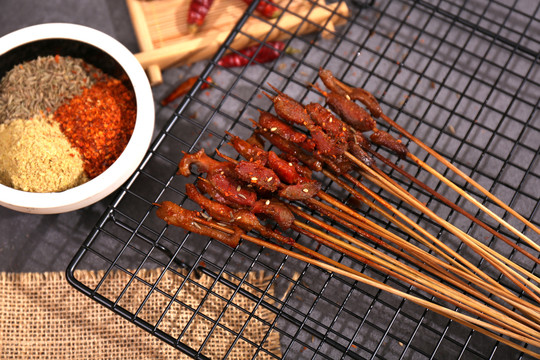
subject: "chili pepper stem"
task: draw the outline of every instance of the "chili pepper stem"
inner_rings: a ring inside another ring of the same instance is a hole
[[[293,55],[297,54],[301,52],[301,50],[296,48],[290,47],[286,47],[286,50],[285,48],[284,52],[289,55]]]
[[[188,30],[189,34],[193,34],[192,35],[198,32],[199,28],[199,26],[195,24],[189,24],[188,26]]]

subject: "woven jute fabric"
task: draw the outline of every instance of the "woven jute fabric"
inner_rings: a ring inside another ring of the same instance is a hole
[[[0,273],[0,359],[190,359],[186,355],[74,289],[67,282],[63,272],[42,273]],[[139,317],[186,344],[212,359],[247,359],[253,357],[259,344],[272,353],[280,357],[279,334],[269,328],[276,315],[261,307],[257,307],[254,301],[204,275],[195,282],[185,282],[183,277],[158,269],[139,271],[134,278],[121,271],[109,273],[102,282],[104,272],[78,271],[74,274],[78,280],[92,287],[101,282],[98,293],[110,299],[117,299],[119,305],[128,310],[138,313]],[[268,282],[261,273],[249,273],[246,282],[260,289],[267,289]],[[272,358],[267,352],[259,350],[257,359]],[[242,285],[246,290],[253,292],[253,288]],[[170,301],[173,295],[179,301]]]

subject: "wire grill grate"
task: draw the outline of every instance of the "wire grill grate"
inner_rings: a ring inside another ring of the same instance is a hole
[[[519,352],[402,299],[244,242],[235,251],[220,243],[169,227],[154,215],[154,203],[167,199],[196,209],[184,195],[184,185],[195,179],[175,176],[181,153],[205,148],[210,155],[216,149],[229,156],[237,157],[226,143],[225,130],[246,139],[252,129],[249,119],[257,117],[257,109],[271,110],[270,100],[261,95],[269,83],[302,102],[321,101],[320,95],[305,84],[317,82],[317,72],[320,66],[330,69],[339,78],[370,91],[378,98],[385,113],[535,224],[540,225],[538,190],[540,186],[540,76],[539,57],[540,5],[532,1],[513,1],[511,5],[498,1],[379,1],[373,3],[351,2],[348,23],[336,29],[334,39],[291,35],[288,45],[301,51],[273,63],[229,69],[218,68],[212,60],[201,74],[201,80],[211,75],[217,83],[209,92],[193,90],[177,108],[153,144],[139,171],[130,179],[84,243],[67,270],[69,280],[78,290],[192,357],[205,359],[205,341],[197,348],[188,345],[183,338],[200,316],[212,325],[208,336],[219,329],[234,335],[237,341],[252,343],[256,354],[278,358],[263,345],[271,330],[280,333],[282,358],[329,359],[516,359],[525,357]],[[229,329],[218,319],[206,318],[202,307],[213,298],[225,303],[224,311],[235,304],[215,291],[217,282],[233,289],[233,296],[244,296],[254,301],[254,309],[242,309],[248,320],[262,321],[269,331],[259,344],[245,336],[242,329]],[[535,274],[539,274],[535,263],[497,241],[391,170],[390,175],[442,216]],[[487,265],[424,215],[412,212],[395,199],[388,200],[460,253],[487,270]],[[412,143],[407,144],[411,152],[480,199],[482,203],[534,239],[534,235],[461,180],[441,168]],[[512,239],[513,235],[474,209],[411,164],[401,160],[400,166]],[[404,291],[430,300],[427,294],[323,247],[319,251]],[[174,295],[138,276],[138,269],[156,267],[183,280]],[[175,330],[163,331],[162,322],[172,307],[180,307],[193,314],[190,322]],[[101,289],[111,271],[123,271],[130,279],[114,298],[103,296]],[[161,315],[151,322],[140,317],[146,300],[155,293],[168,299]],[[123,297],[135,283],[148,288],[148,297],[135,309],[121,307]],[[277,296],[251,285],[246,274],[261,270],[270,275]],[[93,285],[78,283],[74,271],[88,268],[107,269],[103,279]],[[197,286],[207,294],[200,304],[189,304],[178,300],[185,284]],[[243,34],[242,25],[246,17],[258,15],[247,12],[214,59],[227,51],[236,35]],[[336,185],[324,179],[325,191],[345,201],[349,200]],[[402,236],[407,236],[366,208],[365,215]],[[277,316],[270,321],[256,317],[257,308],[267,308]],[[207,289],[196,282],[201,273],[215,280]],[[313,247],[305,238],[297,240]]]

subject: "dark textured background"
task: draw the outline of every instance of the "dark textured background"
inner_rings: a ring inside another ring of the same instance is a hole
[[[418,130],[424,140],[438,138],[430,136],[449,125],[455,126],[457,134],[443,134],[443,140],[433,146],[465,167],[473,166],[475,156],[486,142],[482,141],[492,135],[495,140],[486,145],[489,156],[478,156],[479,177],[486,172],[490,177],[479,179],[490,183],[493,177],[513,188],[525,175],[515,169],[533,167],[527,161],[538,164],[538,152],[534,153],[528,148],[540,146],[535,132],[520,134],[520,122],[502,122],[502,126],[491,123],[501,115],[498,105],[503,107],[510,94],[494,91],[495,106],[486,99],[492,95],[484,84],[495,84],[504,87],[521,78],[520,62],[506,64],[507,51],[499,44],[492,47],[494,55],[476,44],[485,45],[491,40],[477,33],[467,45],[468,51],[449,70],[446,64],[452,62],[459,48],[447,44],[462,44],[463,39],[470,39],[470,29],[456,26],[449,37],[443,25],[435,29],[428,28],[425,32],[434,34],[432,43],[416,45],[408,59],[407,65],[393,75],[394,63],[387,61],[390,56],[403,56],[401,45],[396,46],[395,27],[398,21],[390,21],[395,14],[386,18],[371,42],[367,40],[366,51],[358,52],[358,61],[366,61],[366,67],[370,67],[367,59],[376,52],[377,64],[376,74],[383,73],[383,80],[392,77],[393,85],[388,87],[399,91],[385,93],[384,104],[404,105],[400,85],[405,89],[412,87],[411,93],[423,93],[422,98],[416,97],[408,102],[406,112],[420,115],[429,99],[434,107],[428,117],[433,123]],[[20,272],[37,271],[63,271],[110,202],[112,195],[96,204],[78,211],[56,215],[34,215],[19,213],[0,207],[0,271]],[[368,309],[357,338],[366,349],[374,349],[374,357],[388,359],[391,353],[399,353],[403,344],[396,346],[398,339],[408,338],[407,348],[420,349],[438,359],[450,359],[461,350],[448,340],[457,337],[457,342],[468,341],[473,349],[492,346],[488,341],[474,341],[463,328],[456,329],[445,323],[441,328],[444,335],[438,343],[438,334],[430,332],[431,316],[421,315],[423,326],[419,329],[408,318],[398,319],[401,314],[411,312],[412,319],[419,315],[402,304],[395,309],[380,302],[388,299],[383,293],[372,303],[374,311]],[[30,25],[49,22],[72,22],[92,27],[113,36],[133,52],[138,52],[138,47],[124,0],[104,0],[88,2],[73,0],[50,0],[46,2],[5,0],[0,3],[0,36],[17,29]],[[167,70],[164,74],[164,84],[153,88],[156,102],[156,132],[160,130],[173,111],[172,107],[162,108],[157,102],[182,78],[199,74],[205,65],[203,61],[190,67]],[[432,51],[438,57],[421,76],[432,80],[432,87],[421,90],[411,81],[420,77],[415,68],[422,69],[424,58]],[[301,343],[296,339],[292,341],[284,336],[282,340],[283,348],[289,347],[289,358],[299,357]],[[537,208],[537,196],[518,197],[515,204],[520,212],[523,203],[527,209]],[[506,139],[513,136],[521,140],[526,146],[524,157],[516,150],[512,156],[508,155],[513,144]],[[463,141],[462,136],[468,136],[466,145],[475,145],[457,155],[451,152]],[[518,163],[518,167],[508,166],[504,169],[481,159],[496,160],[504,158],[507,164]],[[458,94],[463,82],[467,82],[466,88],[470,93],[459,107]],[[533,170],[532,174],[526,174],[530,182],[522,182],[525,189],[538,180],[537,170]],[[501,348],[494,358],[518,358],[514,351],[509,356],[506,348]],[[332,314],[321,308],[310,317],[316,319]],[[522,118],[520,110],[516,110],[504,116],[513,120]],[[535,117],[528,122],[538,129],[538,112],[530,111]],[[531,83],[538,84],[538,67],[534,66]],[[505,186],[496,186],[496,190],[507,200]],[[409,359],[424,358],[406,351],[402,356]],[[309,300],[298,300],[298,307],[309,307]],[[411,29],[410,24],[402,29],[399,35],[406,36]],[[395,1],[398,15],[407,7]],[[365,23],[379,22],[366,14]],[[528,8],[538,8],[533,1],[525,2]],[[386,326],[391,330],[388,337],[380,330]],[[480,105],[488,111],[476,114],[476,109]],[[412,72],[408,64],[419,58]],[[230,266],[236,271],[243,268],[234,263]],[[312,281],[309,271],[302,281]],[[289,335],[297,331],[283,326]],[[379,48],[392,38],[391,46]],[[398,37],[398,41],[407,44],[407,38]],[[469,76],[476,79],[469,88]],[[519,17],[515,23],[527,22]],[[435,89],[435,85],[441,85],[441,92]],[[531,47],[535,48],[538,42],[532,41]],[[451,117],[445,109],[453,109]],[[499,70],[493,75],[488,69]],[[362,306],[368,306],[370,302],[362,302]],[[506,36],[513,37],[516,33],[512,32]],[[307,350],[302,357],[310,356]],[[291,304],[295,304],[296,299],[292,297]],[[485,95],[486,101],[478,102]],[[536,12],[534,24],[538,24]],[[427,54],[419,54],[422,48]],[[462,357],[468,360],[466,351]],[[301,308],[299,314],[308,310]],[[536,210],[535,223],[539,214]],[[498,71],[506,76],[501,77]]]

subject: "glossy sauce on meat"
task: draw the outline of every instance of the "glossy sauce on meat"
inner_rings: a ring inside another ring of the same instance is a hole
[[[399,140],[395,139],[392,135],[382,130],[378,130],[371,135],[370,139],[373,143],[387,148],[394,152],[401,158],[405,158],[408,152],[408,150],[406,146],[402,144]]]
[[[252,208],[252,212],[256,214],[262,214],[267,217],[275,221],[282,230],[286,230],[290,228],[293,223],[295,218],[291,211],[282,203],[278,201],[271,199],[258,200]]]
[[[280,120],[280,119],[270,113],[264,111],[260,111],[259,121],[259,125],[264,129],[284,138],[285,139],[294,143],[302,143],[306,141],[307,137],[306,135],[294,129],[294,128]]]
[[[299,180],[300,176],[297,171],[295,165],[281,158],[273,151],[268,151],[268,164],[271,169],[276,173],[280,180],[287,184],[296,184]]]
[[[189,154],[185,153],[179,164],[178,170],[177,174],[187,176],[191,175],[191,170],[192,166],[196,166],[198,169],[198,171],[204,173],[213,171],[218,168],[222,165],[222,163],[209,157],[205,152],[203,148],[197,152],[193,154]]]
[[[249,161],[258,161],[264,164],[266,163],[267,157],[266,151],[259,147],[252,144],[247,141],[240,138],[229,133],[228,134],[231,138],[231,144],[236,151],[245,159]]]
[[[157,216],[168,223],[168,224],[183,228],[188,231],[210,237],[220,241],[229,246],[236,247],[239,243],[241,233],[229,234],[223,232],[206,226],[197,224],[195,219],[199,217],[197,212],[188,210],[170,201],[163,201],[158,207],[156,212]]]
[[[327,102],[331,109],[339,115],[343,121],[347,123],[355,129],[361,132],[372,130],[375,128],[376,124],[367,111],[356,103],[339,94],[332,92],[326,95]]]
[[[274,171],[257,162],[239,161],[235,167],[235,173],[238,177],[240,179],[260,189],[272,192],[276,191],[281,184],[279,177]]]

